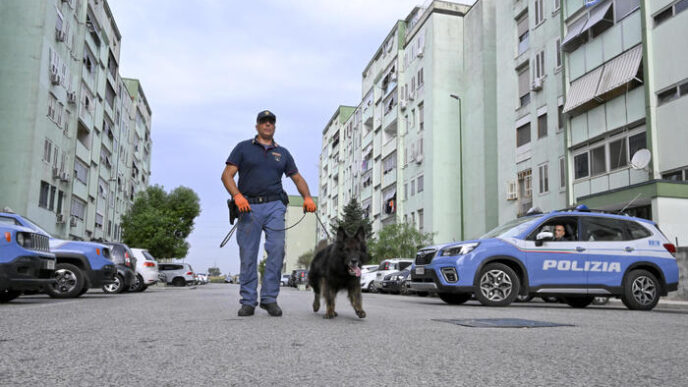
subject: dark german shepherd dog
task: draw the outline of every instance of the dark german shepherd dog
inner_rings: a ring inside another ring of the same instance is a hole
[[[347,289],[349,298],[358,318],[364,318],[366,314],[362,307],[360,277],[361,273],[360,266],[369,261],[365,239],[365,231],[361,226],[353,237],[349,236],[341,225],[337,232],[336,241],[317,253],[311,264],[309,274],[309,283],[315,294],[312,311],[317,312],[320,307],[320,296],[324,297],[326,305],[326,312],[323,318],[330,319],[338,315],[335,311],[335,302],[336,294],[341,290]]]

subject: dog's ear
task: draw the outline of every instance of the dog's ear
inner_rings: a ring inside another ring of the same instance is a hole
[[[365,242],[365,230],[363,226],[359,226],[359,227],[355,235],[356,238],[361,242]]]
[[[337,231],[336,241],[340,243],[343,242],[347,235],[345,230],[344,230],[343,226],[340,225]]]

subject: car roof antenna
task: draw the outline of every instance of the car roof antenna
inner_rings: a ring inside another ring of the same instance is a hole
[[[634,201],[640,197],[642,193],[639,193],[630,201],[619,211],[618,210],[618,214],[623,214],[625,209],[631,205]]]

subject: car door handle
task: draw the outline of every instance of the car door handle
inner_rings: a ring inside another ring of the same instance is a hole
[[[629,246],[625,248],[625,251],[629,253],[633,252],[634,250],[634,248]]]
[[[576,249],[577,252],[582,252],[586,250],[586,249],[580,246],[577,246]]]

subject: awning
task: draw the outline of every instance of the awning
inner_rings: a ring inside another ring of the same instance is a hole
[[[396,190],[393,190],[384,195],[384,200],[387,201],[393,198],[396,194]]]
[[[610,9],[612,4],[611,0],[608,1],[594,8],[590,11],[588,21],[580,33],[584,33],[598,24],[603,21],[605,17]],[[612,19],[606,21],[613,23]]]
[[[572,82],[566,97],[566,103],[563,110],[564,114],[576,108],[593,99],[596,95],[596,93],[604,67],[601,66],[577,79]]]
[[[566,52],[572,51],[576,39],[580,34],[586,24],[588,19],[588,15],[587,14],[577,20],[568,27],[568,32],[564,39],[561,43],[561,49]]]
[[[636,77],[639,70],[642,59],[642,45],[638,45],[619,56],[608,62],[604,65],[604,69],[597,91],[596,96],[602,96],[612,91],[617,88],[625,85]]]

